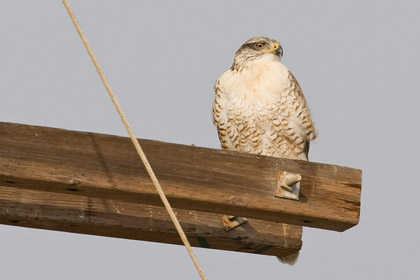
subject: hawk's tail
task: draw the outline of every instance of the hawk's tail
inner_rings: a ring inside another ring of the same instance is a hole
[[[286,264],[293,266],[297,261],[299,256],[299,252],[297,252],[290,255],[283,257],[277,257],[280,262]]]

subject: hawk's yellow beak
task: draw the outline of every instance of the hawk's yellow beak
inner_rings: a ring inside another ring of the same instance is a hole
[[[274,53],[279,47],[280,46],[279,43],[274,43],[273,48],[268,50],[263,50],[260,52],[265,53]]]

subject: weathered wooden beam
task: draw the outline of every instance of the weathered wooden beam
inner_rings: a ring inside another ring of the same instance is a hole
[[[44,229],[96,235],[140,240],[174,244],[182,244],[177,232],[164,208],[124,201],[103,199],[70,194],[21,189],[10,186],[0,185],[0,223],[10,225]],[[193,211],[176,209],[177,216],[192,246],[277,256],[286,256],[297,251],[301,248],[302,227],[284,224],[249,219],[248,223],[232,231],[226,232],[219,221],[217,214],[205,213]]]
[[[183,209],[240,216],[256,219],[341,231],[346,230],[359,222],[361,186],[361,171],[339,166],[261,156],[242,153],[158,142],[147,140],[139,140],[173,207]],[[17,188],[39,190],[58,193],[70,193],[81,196],[109,200],[116,199],[120,201],[155,205],[160,206],[161,202],[145,170],[134,151],[129,138],[99,134],[8,123],[0,123],[0,183]],[[294,201],[274,197],[278,170],[302,174],[300,201]]]

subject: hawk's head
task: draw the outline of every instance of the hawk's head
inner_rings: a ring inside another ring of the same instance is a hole
[[[245,42],[238,50],[235,55],[234,62],[232,69],[241,69],[249,62],[265,56],[273,56],[279,59],[283,56],[283,50],[281,46],[277,40],[271,39],[267,37],[254,37]]]

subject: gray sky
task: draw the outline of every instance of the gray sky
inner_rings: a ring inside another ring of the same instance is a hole
[[[420,7],[415,1],[140,1],[69,0],[90,42],[138,137],[215,148],[219,147],[216,130],[211,121],[214,80],[232,64],[234,52],[246,40],[254,36],[263,35],[279,39],[284,49],[283,62],[290,68],[302,86],[319,133],[319,138],[311,147],[310,157],[312,161],[343,165],[363,169],[361,220],[358,226],[343,233],[305,228],[303,238],[304,244],[299,261],[294,267],[282,265],[273,257],[204,249],[194,249],[209,279],[417,279],[419,273],[420,245],[419,239],[420,185],[415,176],[419,171],[419,113]],[[63,6],[61,1],[4,1],[0,2],[0,121],[30,124],[122,135],[126,133]],[[3,279],[199,279],[184,247],[178,246],[11,227],[0,225],[0,266]]]

